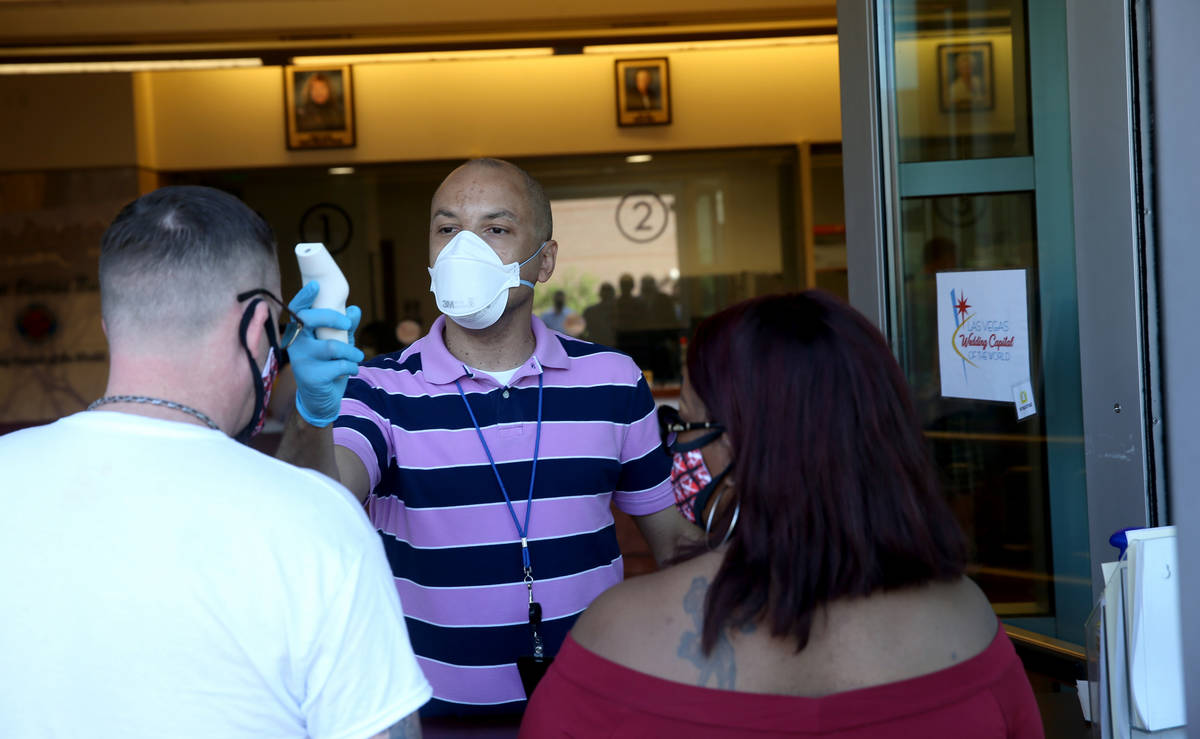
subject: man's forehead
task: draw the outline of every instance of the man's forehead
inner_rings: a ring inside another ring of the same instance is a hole
[[[446,178],[436,192],[432,201],[431,212],[435,218],[439,215],[462,216],[469,210],[473,213],[483,210],[486,217],[507,217],[513,220],[521,220],[529,211],[529,198],[520,174],[507,167],[476,165],[461,166]]]

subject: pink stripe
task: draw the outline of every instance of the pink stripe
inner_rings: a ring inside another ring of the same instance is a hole
[[[417,660],[425,676],[432,686],[434,698],[453,702],[473,704],[491,704],[525,699],[525,693],[515,664],[481,667],[465,667],[450,665],[418,656]]]
[[[546,387],[554,387],[591,386],[600,385],[635,386],[642,377],[641,373],[628,356],[606,352],[571,359],[570,369],[566,371],[547,371]]]
[[[649,491],[636,493],[618,492],[613,492],[613,501],[617,508],[627,514],[634,516],[649,515],[665,509],[674,504],[674,492],[670,480],[667,479]]]
[[[335,445],[343,447],[353,452],[362,462],[369,475],[369,489],[373,490],[381,479],[381,471],[372,446],[361,434],[352,429],[341,427],[335,427],[333,431],[333,437]],[[386,433],[385,438],[390,437]]]
[[[661,437],[658,426],[656,410],[653,410],[645,416],[629,425],[625,436],[620,458],[621,463],[641,458],[658,448],[661,444]]]
[[[427,588],[397,577],[395,583],[406,615],[440,626],[494,626],[528,622],[528,592],[523,582],[472,588]],[[619,557],[609,565],[566,577],[534,582],[534,596],[543,606],[544,618],[548,620],[574,614],[584,609],[600,593],[621,581],[623,576],[623,560]]]
[[[396,461],[400,467],[424,469],[489,464],[488,459],[474,427],[456,430],[435,430],[405,434],[404,443],[398,446]],[[543,423],[538,458],[562,458],[597,457],[617,460],[626,434],[626,426],[603,421],[599,422],[577,422]],[[537,423],[530,422],[489,426],[482,431],[497,464],[531,459],[535,443]]]
[[[365,382],[372,387],[378,388],[390,393],[397,393],[410,396],[425,395],[428,389],[435,387],[426,381],[423,372],[413,374],[408,371],[386,367],[360,367],[357,378]],[[454,389],[452,384],[449,388]]]
[[[429,548],[455,546],[462,547],[514,542],[518,540],[512,518],[505,503],[428,509],[409,509],[396,497],[373,498],[370,505],[370,518],[375,527],[416,547]],[[529,539],[541,539],[569,536],[598,530],[613,523],[609,495],[539,500],[534,504],[530,520]],[[524,522],[526,502],[514,500],[513,507],[519,521]]]

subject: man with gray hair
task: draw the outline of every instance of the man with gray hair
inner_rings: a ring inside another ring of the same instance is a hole
[[[107,392],[84,412],[0,438],[0,583],[0,735],[7,737],[61,736],[354,737],[420,734],[415,712],[432,693],[416,663],[403,624],[403,613],[378,539],[353,496],[329,478],[282,463],[233,440],[247,441],[261,423],[279,353],[292,336],[277,337],[280,280],[274,238],[264,221],[234,197],[207,187],[168,187],[149,193],[123,208],[103,237],[100,258],[102,321],[111,350]]]

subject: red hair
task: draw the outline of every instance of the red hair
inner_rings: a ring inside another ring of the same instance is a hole
[[[712,419],[723,424],[733,449],[732,488],[727,494],[740,504],[740,516],[706,600],[703,647],[707,654],[723,629],[761,621],[774,636],[794,638],[799,651],[807,644],[815,610],[833,600],[960,577],[965,569],[967,544],[941,492],[905,379],[883,336],[864,316],[828,293],[812,290],[801,293],[762,297],[742,302],[709,318],[699,326],[688,353],[688,379]],[[733,500],[713,521],[714,538],[723,537],[733,513]]]

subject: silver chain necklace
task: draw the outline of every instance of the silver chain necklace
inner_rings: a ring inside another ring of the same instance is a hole
[[[172,401],[145,396],[123,395],[115,395],[98,398],[87,407],[88,412],[102,405],[117,403],[129,403],[146,404],[163,407],[190,415],[206,424],[209,428],[220,431],[220,427],[208,416],[200,411],[185,405]]]

